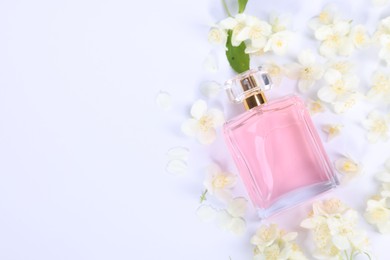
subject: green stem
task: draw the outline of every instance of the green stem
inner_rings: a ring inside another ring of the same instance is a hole
[[[372,260],[372,259],[369,253],[365,252],[363,252],[366,256],[367,254],[367,257],[370,259],[368,260]]]
[[[208,191],[206,188],[201,195],[200,198],[200,203],[203,203],[203,201],[207,200],[206,195]]]
[[[229,10],[227,5],[226,0],[221,0],[225,11],[229,17],[233,17],[232,16]]]
[[[344,253],[346,257],[346,260],[350,260],[350,256],[349,258],[348,254],[346,250],[344,250]]]

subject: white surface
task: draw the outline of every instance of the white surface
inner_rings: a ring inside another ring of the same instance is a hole
[[[203,80],[223,80],[232,75],[220,49],[213,50],[220,55],[218,73],[210,74],[203,70],[202,63],[211,48],[206,40],[209,24],[224,17],[219,0],[181,1],[177,0],[161,1],[88,0],[36,1],[0,1],[0,159],[0,259],[137,259],[141,260],[162,259],[181,260],[250,259],[252,254],[249,239],[259,225],[252,208],[248,214],[248,230],[244,236],[237,237],[218,229],[215,225],[200,222],[195,214],[202,187],[204,168],[212,159],[229,165],[229,169],[234,169],[221,139],[211,147],[205,148],[186,138],[180,133],[179,126],[187,116],[190,104],[200,95],[198,87]],[[359,122],[374,105],[369,104],[341,117],[329,113],[314,118],[318,126],[325,122],[341,121],[347,126],[342,136],[335,141],[325,145],[333,161],[339,153],[350,153],[365,164],[365,175],[328,196],[338,197],[361,212],[365,207],[365,200],[376,191],[377,185],[372,177],[389,155],[389,143],[368,146]],[[293,14],[293,28],[299,35],[307,34],[306,21],[320,10],[325,1],[299,1],[290,6],[285,6],[286,1],[276,0],[262,3],[251,0],[247,12],[265,19],[267,12],[273,10]],[[378,19],[390,13],[390,9],[373,9],[368,0],[350,1],[341,2],[342,15],[369,26],[371,33]],[[165,173],[165,153],[169,148],[178,145],[188,146],[191,150],[188,175],[180,178]],[[307,214],[307,204],[271,219],[287,229],[298,229],[298,221]],[[369,231],[374,253],[381,259],[386,259],[389,236],[381,236],[362,220],[362,226]],[[169,91],[174,101],[174,107],[168,112],[160,111],[155,104],[155,98],[159,90]],[[372,71],[377,62],[374,48],[358,56],[368,60],[359,68]],[[295,49],[317,45],[303,36],[297,42]],[[217,106],[226,106],[226,98],[212,101]],[[240,183],[234,194],[245,195]],[[285,94],[282,88],[274,93]],[[364,83],[361,90],[368,88]]]

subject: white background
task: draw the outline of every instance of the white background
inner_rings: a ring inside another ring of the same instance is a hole
[[[247,215],[248,229],[245,235],[239,237],[221,230],[214,223],[204,224],[196,216],[205,168],[213,159],[235,172],[221,138],[212,146],[206,148],[182,136],[179,127],[188,115],[188,110],[193,101],[200,97],[199,86],[204,79],[222,81],[233,75],[223,57],[223,50],[211,47],[207,41],[207,34],[210,24],[225,17],[219,0],[182,1],[178,0],[158,1],[92,0],[32,1],[0,1],[0,259],[129,259],[146,260],[159,259],[182,260],[250,259],[252,254],[249,239],[260,224],[251,208]],[[369,146],[365,140],[365,132],[360,123],[374,105],[364,104],[341,117],[328,112],[313,119],[319,128],[324,123],[342,122],[345,126],[343,134],[336,140],[325,144],[332,160],[344,153],[349,153],[366,166],[362,176],[327,196],[340,198],[360,212],[364,211],[366,199],[375,192],[378,185],[371,176],[380,170],[386,158],[390,157],[389,142]],[[294,58],[299,49],[316,46],[305,25],[308,19],[318,13],[326,1],[295,1],[286,6],[287,1],[252,1],[248,5],[247,12],[266,20],[269,10],[292,14],[292,26],[299,36],[288,58]],[[353,23],[364,23],[372,33],[378,20],[390,14],[390,8],[373,8],[369,0],[351,1],[341,2],[340,8],[344,17],[353,19]],[[189,171],[186,176],[178,178],[165,172],[166,152],[172,146],[186,146],[190,148]],[[359,74],[363,75],[361,91],[368,91],[367,76],[378,66],[377,49],[370,49],[354,55]],[[307,214],[309,203],[269,219],[286,229],[300,231],[299,222]],[[379,259],[386,259],[389,236],[381,236],[369,225],[362,220],[361,227],[367,230],[371,240],[373,251]],[[175,104],[170,111],[162,112],[154,102],[159,90],[169,91]],[[217,56],[220,69],[216,74],[208,73],[201,65],[210,51]],[[288,81],[285,88],[276,89],[273,95],[284,95],[296,90]],[[222,95],[210,103],[229,111],[226,100]],[[246,196],[240,183],[234,193],[239,196]],[[305,232],[299,242],[305,248]],[[241,108],[234,108],[232,112],[239,113]]]

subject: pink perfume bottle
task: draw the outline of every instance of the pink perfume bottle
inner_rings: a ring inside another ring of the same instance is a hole
[[[247,111],[225,123],[224,132],[226,143],[233,157],[241,177],[246,187],[253,204],[258,209],[259,218],[265,218],[275,213],[293,206],[335,187],[339,184],[337,177],[333,171],[320,139],[302,99],[295,95],[267,102],[264,92],[272,87],[272,83],[268,74],[261,67],[256,69],[245,72],[226,82],[225,86],[229,97],[234,103],[243,103]]]

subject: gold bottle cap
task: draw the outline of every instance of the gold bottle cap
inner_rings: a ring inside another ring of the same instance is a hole
[[[228,80],[225,84],[225,89],[230,99],[234,103],[244,103],[245,108],[248,110],[254,107],[259,106],[267,102],[266,98],[263,91],[266,91],[272,88],[272,82],[267,72],[262,69],[262,67],[258,67],[260,68],[250,70],[238,75],[234,79]]]

